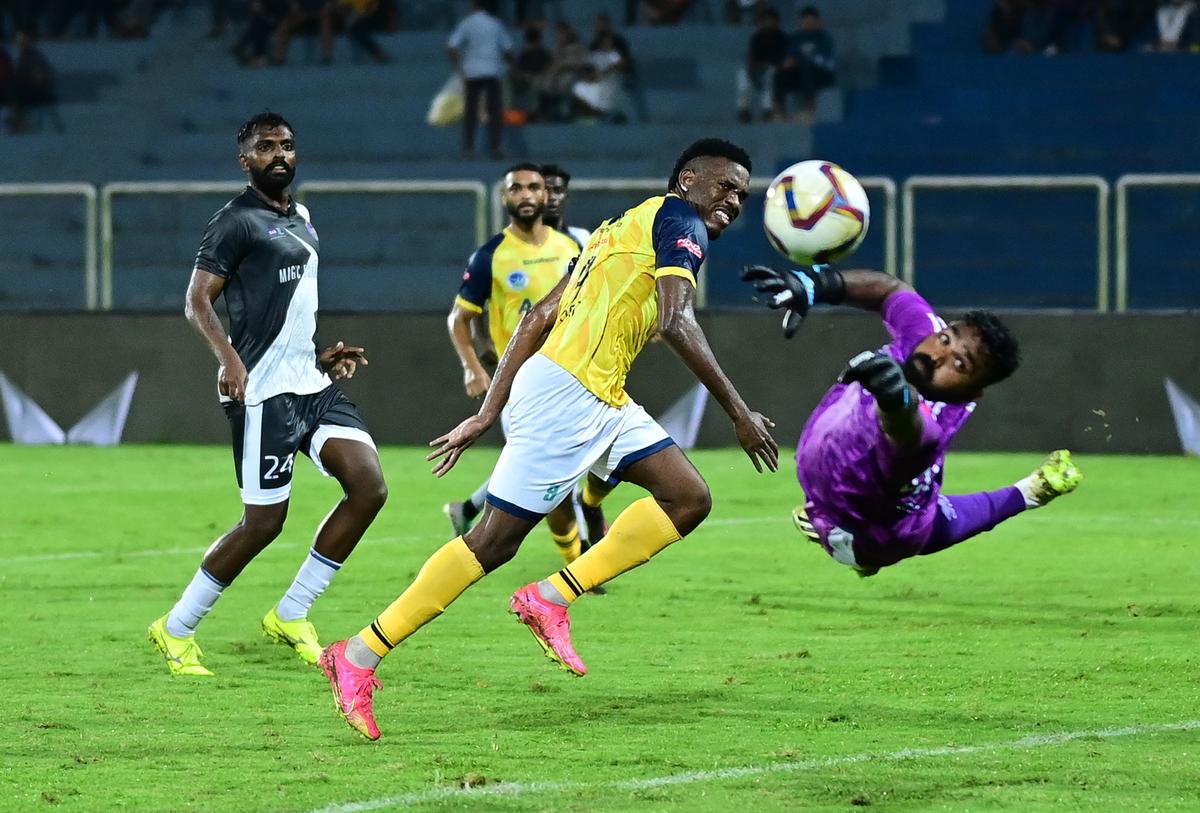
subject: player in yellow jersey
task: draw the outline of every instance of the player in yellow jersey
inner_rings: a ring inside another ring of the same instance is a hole
[[[568,567],[513,594],[509,609],[528,626],[548,656],[576,676],[587,673],[569,638],[568,605],[591,588],[641,564],[697,527],[711,510],[711,497],[704,479],[664,430],[624,393],[624,383],[629,367],[656,328],[732,419],[737,439],[757,470],[778,468],[778,446],[770,434],[771,421],[749,409],[716,361],[694,314],[695,277],[709,246],[738,216],[749,190],[751,162],[744,150],[724,140],[706,139],[692,144],[678,159],[668,181],[668,194],[650,199],[596,229],[571,274],[527,314],[512,337],[479,412],[433,443],[434,474],[444,475],[505,409],[510,434],[492,475],[487,508],[478,526],[434,552],[405,592],[355,637],[328,646],[320,658],[344,720],[371,740],[379,736],[372,709],[376,665],[390,650],[438,615],[471,585],[512,558],[533,525],[565,498],[571,485],[589,470],[613,482],[627,481],[644,487],[651,495],[635,502],[617,517],[606,536]]]
[[[548,196],[546,183],[538,164],[519,163],[505,172],[500,199],[509,217],[508,225],[476,250],[469,259],[461,287],[448,318],[449,337],[463,367],[465,393],[472,398],[483,397],[492,381],[478,354],[472,335],[473,323],[487,310],[491,344],[502,354],[522,317],[558,283],[580,250],[573,238],[544,224],[543,213]],[[569,564],[582,553],[583,547],[573,505],[565,501],[547,515],[547,524],[563,558]],[[443,509],[457,535],[464,535],[486,502],[488,481],[484,482],[466,501],[447,503]],[[507,435],[507,426],[502,417],[502,426]]]

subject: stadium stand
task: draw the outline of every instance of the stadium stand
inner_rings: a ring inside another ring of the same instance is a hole
[[[750,28],[693,21],[715,19],[712,3],[701,3],[681,26],[621,28],[635,55],[650,122],[619,125],[556,124],[506,128],[507,157],[551,159],[569,166],[576,178],[657,178],[683,142],[716,132],[744,144],[756,159],[756,177],[765,180],[792,161],[815,156],[839,162],[860,176],[885,175],[899,182],[916,173],[1095,174],[1112,181],[1125,172],[1182,171],[1197,166],[1200,148],[1177,127],[1200,87],[1189,55],[1067,53],[1056,57],[983,55],[978,43],[990,3],[985,0],[855,0],[825,4],[823,16],[838,45],[838,88],[822,92],[815,126],[736,123],[734,77]],[[224,40],[207,38],[207,8],[193,5],[164,14],[147,40],[43,43],[59,74],[61,135],[49,128],[21,137],[1,135],[0,182],[39,181],[237,180],[231,134],[248,112],[267,107],[285,112],[298,127],[302,179],[478,179],[490,185],[501,164],[460,160],[458,129],[427,127],[424,112],[449,73],[443,50],[449,16],[433,4],[415,4],[401,24],[434,26],[380,37],[393,63],[373,66],[342,38],[332,66],[319,66],[315,42],[296,43],[293,66],[255,70],[237,68]],[[952,305],[1095,307],[1095,197],[1077,191],[1028,193],[926,192],[916,234],[922,285],[936,303]],[[476,235],[460,196],[363,199],[352,195],[327,195],[314,205],[330,264],[358,283],[329,306],[340,309],[439,309]],[[119,198],[115,205],[113,307],[128,309],[174,309],[191,260],[178,247],[194,244],[204,217],[223,199],[212,195],[184,200]],[[77,205],[66,200],[30,208],[23,199],[0,198],[9,253],[0,266],[0,308],[78,307],[78,238],[84,226]],[[1184,194],[1155,190],[1134,193],[1135,257],[1168,275],[1166,285],[1131,284],[1131,306],[1165,308],[1200,301],[1200,282],[1186,272],[1186,244],[1172,238],[1197,214]],[[768,256],[753,204],[725,240],[708,288],[709,304],[740,304],[746,295],[725,268]],[[577,193],[571,219],[590,224],[645,192]],[[598,10],[622,20],[623,2],[589,0],[566,7],[584,32]],[[857,258],[865,265],[883,265],[882,230],[876,225]],[[391,296],[367,295],[399,272],[407,276],[404,291]],[[7,269],[38,267],[37,279]],[[51,275],[55,296],[42,293]],[[784,3],[785,28],[795,18]]]

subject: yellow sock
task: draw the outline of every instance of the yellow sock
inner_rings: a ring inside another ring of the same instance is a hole
[[[599,506],[606,495],[603,493],[598,493],[593,489],[591,480],[589,478],[585,480],[580,496],[582,503],[589,508],[594,508]]]
[[[358,634],[371,650],[382,657],[421,627],[438,616],[469,587],[484,576],[483,568],[461,537],[457,537],[436,551],[426,562],[411,585],[367,627]]]
[[[568,533],[564,535],[551,531],[551,535],[558,550],[568,565],[579,557],[581,549],[581,540],[577,524],[572,521]]]
[[[589,590],[643,563],[681,537],[668,516],[653,498],[647,497],[633,503],[616,518],[609,530],[608,535],[567,567],[548,577],[549,582],[571,603]]]

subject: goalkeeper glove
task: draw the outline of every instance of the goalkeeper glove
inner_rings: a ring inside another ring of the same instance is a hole
[[[879,407],[884,412],[893,412],[910,409],[916,405],[917,399],[910,384],[906,380],[901,365],[890,356],[882,352],[865,351],[852,358],[838,379],[839,383],[848,384],[856,381],[874,396]]]
[[[766,296],[757,300],[774,309],[787,307],[783,322],[784,336],[789,339],[793,336],[812,305],[818,303],[839,304],[845,297],[845,283],[840,273],[823,265],[816,265],[808,269],[798,269],[790,271],[779,271],[769,266],[753,265],[744,268],[741,273],[742,280],[751,283],[758,293]]]

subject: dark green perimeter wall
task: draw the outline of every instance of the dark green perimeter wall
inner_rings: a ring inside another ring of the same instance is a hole
[[[1195,395],[1200,395],[1200,315],[1125,315],[1021,313],[1006,317],[1023,343],[1024,364],[1014,377],[990,390],[956,444],[957,449],[1041,451],[1065,446],[1086,452],[1177,453],[1179,445],[1163,387],[1167,375]],[[124,437],[126,442],[228,443],[228,428],[215,396],[216,363],[180,315],[69,314],[0,314],[0,371],[37,401],[59,424],[70,426],[133,370],[141,376]],[[462,393],[460,368],[449,345],[443,315],[330,315],[320,319],[322,342],[341,340],[366,347],[371,365],[346,386],[382,444],[420,444],[449,429],[476,408]],[[776,436],[782,447],[792,447],[807,415],[851,355],[887,341],[881,325],[874,315],[839,311],[816,314],[793,341],[783,341],[773,314],[749,312],[711,312],[701,318],[719,361],[751,405],[777,422]],[[692,376],[666,347],[653,343],[637,360],[627,390],[655,415],[690,388]],[[736,441],[720,406],[710,403],[700,435],[701,446],[730,446]],[[498,442],[498,427],[487,440]]]

